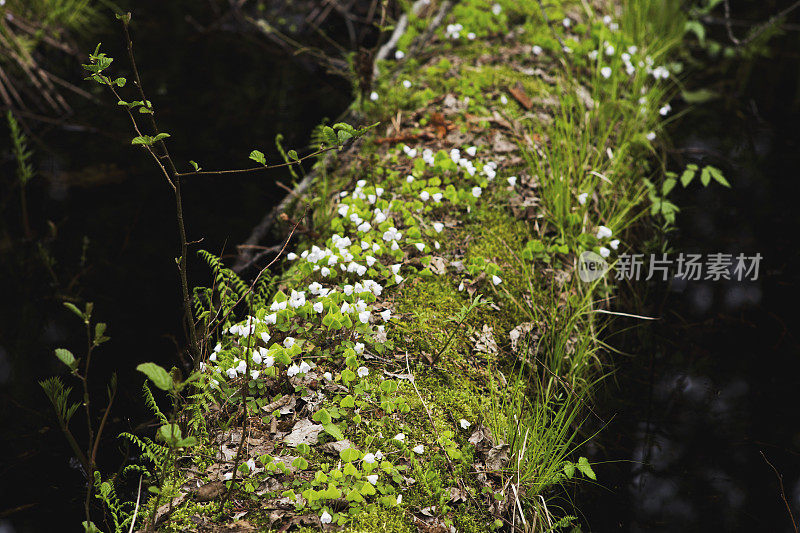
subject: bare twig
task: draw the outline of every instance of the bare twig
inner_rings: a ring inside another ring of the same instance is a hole
[[[779,483],[781,497],[785,505],[790,518],[792,523],[793,528],[796,533],[798,532],[798,528],[792,511],[791,506],[786,496],[783,481],[783,477],[777,469],[766,457],[763,451],[759,451],[759,452],[764,460],[772,469],[775,473],[778,479]]]
[[[800,0],[797,1],[779,12],[762,24],[750,32],[750,34],[743,40],[738,39],[734,34],[732,29],[733,21],[731,17],[730,10],[729,0],[724,0],[725,24],[729,39],[738,47],[743,47],[747,45],[757,38],[761,34],[769,28],[774,26],[779,20],[783,18],[794,10],[800,7]]]

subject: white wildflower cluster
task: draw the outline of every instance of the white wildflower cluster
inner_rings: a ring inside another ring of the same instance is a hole
[[[605,226],[600,225],[597,231],[597,239],[601,241],[612,237],[613,233],[611,229]],[[611,252],[606,246],[600,246],[599,251],[600,255],[605,258],[609,256]],[[612,239],[608,244],[612,250],[617,250],[620,243],[619,239]]]

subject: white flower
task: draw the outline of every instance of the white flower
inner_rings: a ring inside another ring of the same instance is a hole
[[[610,251],[608,248],[604,247],[600,247],[599,249],[600,255],[604,258],[609,256],[610,255]]]
[[[430,198],[430,194],[426,191],[424,191],[424,190],[420,192],[420,198],[423,202],[427,202]]]
[[[223,346],[219,343],[217,343],[213,350],[215,353],[219,353],[221,351],[222,347]]]
[[[398,433],[398,434],[394,436],[394,440],[396,440],[400,442],[403,442],[405,438],[405,437],[404,433]]]
[[[512,176],[508,178],[507,177],[507,181],[511,187],[514,187],[516,184],[517,178],[516,176]]]
[[[492,281],[494,285],[499,285],[501,282],[502,284],[502,279],[499,277],[495,275],[492,276]]]
[[[251,378],[254,379],[258,379],[259,375],[260,375],[260,371],[256,370],[252,370],[251,373]]]
[[[620,242],[620,240],[619,239],[615,239],[609,242],[610,247],[614,250],[617,250],[619,246]]]
[[[665,79],[669,77],[669,72],[666,67],[662,66],[660,66],[653,69],[652,74],[655,79]]]
[[[366,463],[371,464],[375,463],[376,457],[375,459],[375,455],[372,453],[366,453],[363,458],[363,461]]]
[[[295,343],[295,339],[292,337],[286,337],[283,342],[283,346],[287,349],[290,349]]]
[[[496,3],[492,6],[492,12],[495,16],[499,16],[500,15],[502,11],[502,7],[500,4]]]
[[[261,364],[262,360],[262,356],[260,352],[256,352],[254,351],[251,356],[253,363],[257,364]]]
[[[293,252],[289,252],[291,253],[287,254],[287,259],[292,261],[297,259],[297,254]]]
[[[226,370],[226,375],[227,373],[228,378],[233,379],[237,377],[237,372],[235,368],[230,368]]]
[[[332,381],[333,379],[331,372],[326,372],[323,374],[323,378],[329,381]]]
[[[370,100],[373,101],[377,101],[379,97],[378,93],[374,91],[370,93]]]
[[[593,50],[589,52],[587,56],[591,61],[595,61],[597,59],[598,55],[598,50]]]
[[[603,19],[603,23],[607,25],[611,23],[612,21],[612,19],[610,15],[604,15],[602,21]]]
[[[395,265],[391,265],[390,268],[393,274],[398,274],[400,269],[402,265],[400,264],[393,264]]]
[[[585,205],[588,197],[588,193],[585,193],[585,192],[578,195],[578,201],[581,205]]]
[[[600,72],[602,76],[602,77],[607,79],[611,76],[612,72],[612,71],[611,67],[606,66],[601,68]]]
[[[614,46],[610,45],[607,45],[605,49],[605,53],[607,56],[611,56],[614,55],[615,51],[615,50]]]
[[[476,186],[477,187],[473,187],[471,192],[474,197],[477,198],[481,196],[482,190],[480,187]]]
[[[354,350],[357,354],[361,354],[365,351],[365,347],[364,343],[358,342],[356,342],[353,348]]]
[[[302,361],[299,367],[300,374],[301,373],[306,373],[310,371],[311,369],[310,365],[304,361]]]
[[[360,377],[366,377],[369,373],[369,369],[366,367],[362,366],[357,369],[357,375]]]
[[[417,454],[423,454],[424,452],[424,446],[420,444],[411,449]]]
[[[292,377],[300,373],[300,369],[296,364],[292,364],[287,370],[287,376]]]
[[[263,332],[260,334],[260,338],[267,344],[271,337],[269,333],[267,332]]]
[[[610,228],[602,225],[598,227],[597,238],[600,239],[610,237],[612,236],[612,232]]]
[[[395,51],[395,55],[394,53],[396,59],[399,60],[403,59],[405,57],[405,53],[401,50],[399,50],[399,49]]]
[[[432,196],[433,200],[437,203],[441,202],[443,195],[443,193],[434,193]]]
[[[540,55],[543,51],[542,47],[538,45],[534,45],[532,48],[532,51],[534,55]]]
[[[330,269],[327,267],[322,267],[320,271],[321,275],[324,277],[328,277],[330,274]]]
[[[438,233],[440,233],[443,231],[444,225],[443,223],[439,222],[434,222],[433,225],[434,230]]]
[[[332,523],[332,516],[326,511],[325,510],[321,516],[320,514],[320,523],[323,524],[328,524]]]
[[[467,38],[470,40],[475,40],[477,36],[476,35],[474,32],[470,32],[467,34]]]
[[[414,176],[410,175],[408,175],[406,179],[406,182],[410,184],[411,183],[415,180]]]
[[[500,102],[502,105],[506,105],[508,102],[508,100],[506,96],[505,95],[501,95],[500,98]]]
[[[217,355],[216,353],[212,353],[209,357],[209,361],[214,362],[218,361],[217,360]]]
[[[274,364],[274,357],[270,356],[266,356],[263,360],[265,366],[268,367],[272,367]]]
[[[450,157],[453,162],[457,164],[461,158],[460,154],[460,150],[456,148],[452,148],[450,152]]]
[[[382,452],[379,450],[375,452],[375,459],[380,461],[381,459],[382,461],[383,456]]]
[[[662,116],[666,116],[671,110],[672,109],[670,104],[668,103],[667,103],[659,109],[659,114]]]
[[[297,308],[303,306],[306,301],[304,292],[298,292],[293,289],[289,299],[289,306],[293,308]]]
[[[370,315],[370,311],[366,310],[358,313],[358,318],[361,323],[366,324],[369,322]]]
[[[417,243],[414,245],[420,252],[424,251],[425,247],[425,244],[423,243]]]
[[[465,419],[461,418],[463,419],[460,419],[459,423],[462,429],[466,429],[470,427],[470,422]]]
[[[651,131],[646,134],[646,138],[648,141],[652,141],[656,139],[656,133]]]
[[[233,476],[233,474],[232,472],[228,472],[228,473],[223,474],[223,480],[231,480]]]
[[[392,315],[391,310],[387,309],[379,313],[381,317],[384,321],[386,321],[390,320],[391,316]]]
[[[562,20],[562,23],[565,28],[569,28],[573,22],[567,17]]]
[[[476,155],[477,149],[475,146],[470,146],[472,147],[468,147],[465,151],[470,157],[474,157]]]
[[[378,476],[377,474],[373,474],[371,475],[367,475],[366,478],[372,485],[376,485],[378,480]]]
[[[407,89],[411,88],[412,84],[409,80],[404,80],[402,83],[403,87]]]
[[[324,306],[322,302],[316,302],[313,306],[313,310],[317,313],[322,313],[324,310]]]
[[[397,505],[400,505],[402,501],[402,494],[398,494],[396,501]]]
[[[247,369],[247,365],[246,361],[242,360],[243,361],[240,361],[236,368],[237,373],[241,374],[245,373]]]

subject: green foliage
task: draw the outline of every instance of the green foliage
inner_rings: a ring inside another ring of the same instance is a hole
[[[14,157],[17,163],[17,176],[20,186],[23,187],[34,177],[34,171],[30,161],[32,154],[27,145],[27,139],[10,110],[6,115],[11,134],[12,146]]]

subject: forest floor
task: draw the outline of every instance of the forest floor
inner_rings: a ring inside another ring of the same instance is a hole
[[[547,2],[545,18],[538,2],[465,0],[453,6],[418,2],[407,27],[361,102],[353,105],[363,124],[380,123],[334,157],[326,157],[316,166],[314,183],[284,216],[284,229],[293,236],[276,273],[257,286],[246,316],[224,323],[224,333],[208,339],[202,382],[208,385],[187,412],[186,427],[201,443],[182,454],[161,498],[151,497],[144,514],[158,502],[159,531],[284,531],[291,528],[360,531],[553,531],[578,525],[569,496],[573,483],[596,480],[590,463],[579,454],[588,436],[580,427],[590,416],[593,389],[612,363],[600,340],[605,310],[616,290],[613,271],[591,282],[581,281],[577,269],[580,253],[591,250],[612,264],[645,225],[662,171],[654,148],[672,85],[667,60],[682,27],[678,13],[656,13],[643,2],[627,2],[625,11],[604,2]],[[218,280],[233,280],[232,272],[217,267]],[[320,130],[321,140],[348,128]]]

